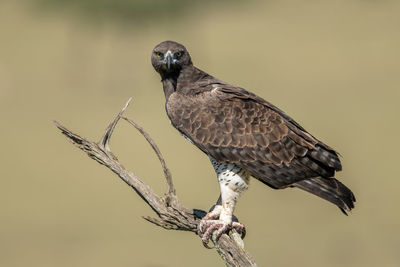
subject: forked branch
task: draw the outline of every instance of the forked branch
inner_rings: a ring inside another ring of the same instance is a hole
[[[90,157],[111,170],[121,178],[126,183],[135,190],[138,195],[151,207],[158,217],[156,218],[145,216],[144,219],[165,229],[190,231],[196,233],[200,220],[207,212],[195,209],[189,209],[183,206],[177,198],[171,174],[160,151],[155,143],[146,131],[140,126],[130,119],[122,116],[132,99],[129,99],[125,105],[113,121],[108,126],[103,136],[99,142],[94,142],[84,138],[72,132],[62,125],[55,121],[57,128],[77,147],[85,152]],[[111,151],[109,146],[109,142],[116,125],[120,118],[126,120],[140,132],[151,146],[155,152],[162,166],[167,184],[167,194],[163,197],[159,196],[145,183],[133,173],[125,168]],[[257,266],[254,260],[243,248],[243,242],[239,234],[235,232],[231,232],[228,237],[225,233],[217,242],[213,237],[212,240],[217,250],[227,266]]]

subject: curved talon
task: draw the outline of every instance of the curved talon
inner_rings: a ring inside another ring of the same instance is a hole
[[[203,246],[208,249],[212,249],[216,247],[214,246],[210,246],[208,245],[209,241],[209,237],[207,240],[204,240],[202,239]]]
[[[198,228],[198,233],[200,237],[202,237],[207,228],[207,222],[211,221],[209,220],[201,220],[201,221]]]
[[[212,248],[208,246],[208,245],[210,238],[215,230],[216,232],[217,230],[216,236],[216,240],[218,240],[221,236],[224,233],[231,228],[231,224],[230,226],[228,223],[218,220],[209,220],[211,221],[206,221],[206,223],[208,226],[202,236],[202,241],[203,245],[207,248]]]

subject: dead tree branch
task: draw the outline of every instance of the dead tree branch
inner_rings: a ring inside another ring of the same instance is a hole
[[[154,224],[169,230],[179,230],[190,231],[196,233],[198,225],[201,219],[207,212],[195,209],[189,209],[183,206],[178,199],[172,180],[172,177],[163,157],[156,144],[145,130],[130,119],[122,116],[125,110],[128,106],[131,100],[130,98],[116,117],[107,128],[103,136],[99,142],[94,142],[84,138],[72,132],[57,122],[54,122],[58,129],[77,147],[82,150],[90,157],[108,168],[120,177],[126,183],[135,190],[138,195],[151,207],[158,217],[156,218],[146,216],[143,218]],[[140,132],[151,146],[155,152],[162,166],[167,184],[167,194],[163,197],[159,196],[145,183],[133,173],[127,170],[118,160],[109,147],[109,142],[116,125],[120,118],[126,120]],[[217,241],[213,238],[215,247],[227,266],[256,266],[254,259],[244,250],[243,242],[239,234],[232,231],[229,235],[225,234]]]

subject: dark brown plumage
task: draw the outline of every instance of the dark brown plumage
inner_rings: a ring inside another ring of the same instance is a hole
[[[157,45],[152,54],[152,63],[157,72],[161,74],[166,101],[166,110],[173,126],[205,153],[219,162],[229,163],[247,171],[252,176],[273,188],[278,189],[289,187],[297,187],[329,201],[338,206],[343,212],[351,210],[354,206],[355,198],[351,190],[334,178],[335,172],[342,169],[337,152],[311,135],[302,127],[282,111],[267,101],[242,88],[231,85],[215,78],[193,66],[189,53],[182,45],[171,41],[167,41]]]

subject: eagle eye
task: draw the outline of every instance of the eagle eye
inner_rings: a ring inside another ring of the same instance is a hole
[[[163,53],[159,52],[155,52],[157,58],[161,58],[163,55]]]

